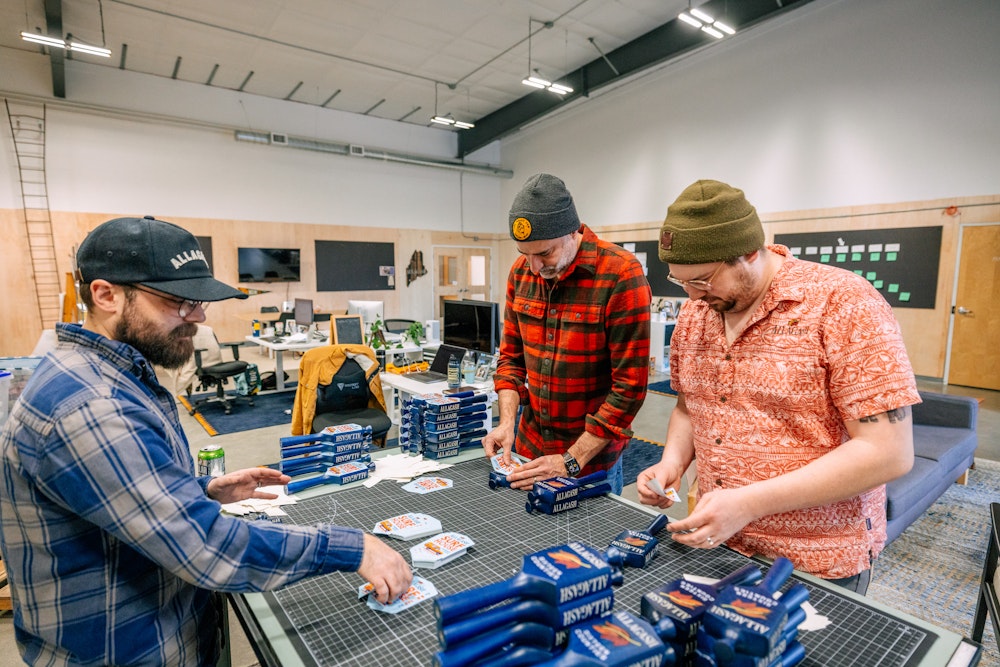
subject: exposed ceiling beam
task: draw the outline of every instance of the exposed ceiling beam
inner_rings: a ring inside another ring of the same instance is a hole
[[[544,90],[536,90],[475,121],[475,127],[461,132],[458,138],[458,155],[462,157],[535,121],[573,100],[588,96],[594,91],[620,81],[693,50],[710,44],[715,39],[675,19],[597,58],[576,70],[554,80],[573,88],[573,92],[563,96]],[[772,0],[742,0],[730,3],[725,0],[710,0],[699,6],[706,12],[741,30],[807,3],[812,0],[784,0],[783,5]]]
[[[65,67],[65,50],[58,48],[48,48],[52,78],[53,96],[59,98],[66,99]],[[61,40],[65,38],[62,26],[62,0],[45,0],[44,5],[47,35],[53,38]]]

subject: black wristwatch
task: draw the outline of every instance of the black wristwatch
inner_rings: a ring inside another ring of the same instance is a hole
[[[567,473],[571,477],[575,477],[580,473],[581,469],[579,464],[572,454],[567,452],[563,454],[563,458]]]

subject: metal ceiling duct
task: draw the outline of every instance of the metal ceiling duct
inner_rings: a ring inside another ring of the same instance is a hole
[[[457,160],[441,159],[382,150],[356,144],[323,141],[296,137],[289,135],[239,130],[235,130],[235,140],[281,147],[366,158],[389,162],[429,167],[511,179],[514,171],[488,165],[470,164]]]

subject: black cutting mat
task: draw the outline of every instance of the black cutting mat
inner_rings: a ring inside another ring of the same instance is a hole
[[[407,493],[397,483],[382,481],[370,489],[360,487],[311,499],[286,507],[291,522],[298,524],[334,523],[370,531],[377,522],[406,512],[423,512],[442,520],[443,530],[467,534],[477,545],[460,559],[434,570],[414,571],[434,584],[442,596],[512,577],[520,570],[523,555],[573,540],[603,549],[623,528],[643,529],[653,516],[631,505],[604,497],[585,500],[577,509],[557,515],[527,514],[524,509],[526,493],[509,489],[490,490],[487,483],[490,463],[484,458],[461,463],[438,474],[454,481],[454,488],[423,495]],[[265,596],[283,626],[298,632],[295,642],[306,665],[429,665],[438,645],[432,604],[424,602],[395,616],[374,612],[356,596],[362,580],[354,573],[333,573],[298,583]],[[837,593],[807,583],[814,608],[833,622],[828,628],[798,635],[807,652],[802,665],[831,667],[865,665],[908,667],[918,665],[937,637],[923,629]],[[718,579],[746,564],[746,558],[722,547],[710,551],[691,549],[667,539],[661,540],[661,554],[644,569],[625,569],[625,585],[615,589],[615,607],[639,614],[641,595],[687,573]],[[409,548],[419,542],[382,538],[409,559]]]

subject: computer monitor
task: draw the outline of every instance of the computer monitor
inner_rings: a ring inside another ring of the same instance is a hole
[[[498,304],[493,302],[466,300],[446,300],[443,304],[442,342],[490,354],[494,354],[499,344],[499,331],[500,325]]]
[[[313,321],[314,312],[313,309],[313,301],[310,299],[305,299],[295,298],[293,312],[294,320],[298,326],[309,326]]]
[[[362,316],[365,329],[367,330],[376,319],[384,321],[384,301],[362,300],[349,300],[348,305],[347,314],[357,314]]]

